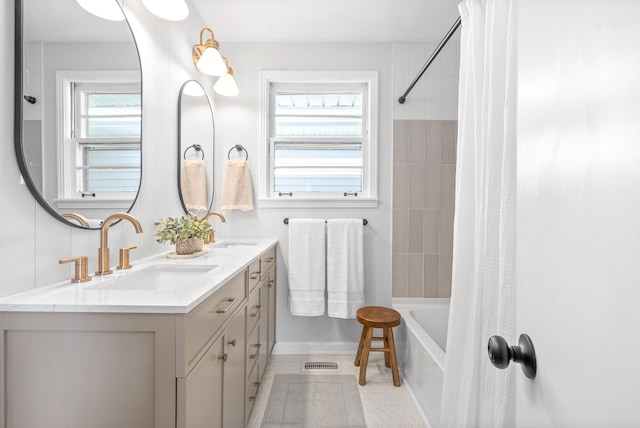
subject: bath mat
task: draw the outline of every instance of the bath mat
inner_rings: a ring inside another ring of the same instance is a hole
[[[263,428],[297,427],[366,428],[365,418],[357,382],[355,375],[314,375],[292,374],[277,374],[274,378],[262,424]]]

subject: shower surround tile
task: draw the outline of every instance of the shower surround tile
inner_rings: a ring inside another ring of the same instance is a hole
[[[393,206],[392,297],[449,297],[451,293],[451,273],[453,242],[453,224],[454,218],[457,121],[451,120],[394,120],[394,137],[399,139],[397,148],[394,141]]]

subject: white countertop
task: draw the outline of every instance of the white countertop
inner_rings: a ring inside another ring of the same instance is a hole
[[[112,313],[187,313],[226,283],[272,246],[277,244],[277,239],[258,239],[254,240],[222,240],[206,247],[209,252],[199,257],[180,259],[172,259],[165,257],[167,253],[140,260],[132,260],[133,268],[121,271],[114,269],[114,274],[103,276],[93,276],[93,280],[83,283],[72,283],[68,280],[48,285],[0,299],[0,311],[25,312],[89,312]],[[208,265],[213,268],[197,276],[189,276],[180,287],[164,290],[143,290],[109,289],[107,282],[119,277],[123,277],[155,265]],[[251,243],[256,245],[246,245],[225,247],[225,244]],[[105,288],[99,288],[103,282]]]

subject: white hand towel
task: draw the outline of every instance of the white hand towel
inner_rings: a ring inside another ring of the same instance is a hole
[[[325,314],[325,222],[321,219],[290,219],[289,224],[289,264],[288,268],[289,290],[289,308],[291,315],[302,316],[321,316]]]
[[[184,160],[181,172],[181,187],[183,200],[188,210],[200,210],[205,211],[208,209],[207,202],[207,192],[206,177],[205,160]]]
[[[356,310],[364,305],[363,223],[361,219],[329,219],[327,227],[327,275],[328,313],[329,317],[344,318],[355,318]]]
[[[238,210],[243,211],[249,211],[254,209],[253,200],[253,193],[250,172],[247,160],[229,160],[226,166],[222,196],[221,210],[226,211]]]

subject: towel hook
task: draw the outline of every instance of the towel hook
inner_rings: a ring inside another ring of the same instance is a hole
[[[186,155],[188,150],[192,148],[195,149],[196,152],[200,152],[202,157],[202,160],[204,160],[205,156],[204,151],[200,145],[198,144],[194,144],[192,145],[187,147],[184,152],[183,157],[186,161]]]
[[[244,151],[245,153],[245,160],[248,160],[248,151],[241,145],[236,145],[230,149],[228,153],[228,158],[230,161],[230,155],[233,150],[234,149],[235,149],[239,152]]]

